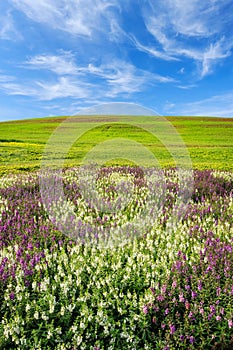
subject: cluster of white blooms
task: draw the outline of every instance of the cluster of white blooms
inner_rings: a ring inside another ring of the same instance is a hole
[[[7,212],[8,210],[8,203],[6,199],[1,197],[0,195],[0,220],[2,216],[3,211],[4,212]]]
[[[221,178],[227,181],[232,181],[233,179],[233,172],[227,171],[214,170],[213,172],[213,176],[217,178]]]
[[[0,188],[7,188],[14,185],[19,183],[19,180],[22,186],[27,185],[31,182],[31,183],[36,180],[38,179],[38,172],[33,172],[33,173],[26,174],[28,173],[14,174],[9,174],[0,177]]]

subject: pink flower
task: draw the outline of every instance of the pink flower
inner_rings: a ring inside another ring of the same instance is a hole
[[[230,320],[228,320],[228,324],[229,328],[232,328],[233,326],[233,322],[230,318]]]
[[[159,295],[158,297],[157,295],[157,300],[159,301],[163,301],[164,300],[164,296],[163,295]]]
[[[166,284],[161,287],[161,291],[162,293],[166,293],[167,288]]]
[[[203,316],[204,314],[204,309],[202,308],[200,308],[199,311]]]
[[[188,318],[192,318],[194,315],[192,311],[190,311],[188,317]]]
[[[176,288],[177,284],[177,282],[175,281],[173,281],[172,286],[172,288]]]
[[[179,296],[179,301],[181,302],[185,302],[185,299],[182,292]]]
[[[146,314],[148,314],[148,308],[145,304],[143,308],[143,313]]]

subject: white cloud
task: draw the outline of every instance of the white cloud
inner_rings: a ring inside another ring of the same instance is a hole
[[[229,91],[224,94],[212,96],[212,97],[204,99],[197,101],[186,103],[173,104],[165,106],[165,112],[169,112],[169,114],[177,115],[202,116],[230,117],[233,117],[233,91]]]
[[[59,75],[74,74],[74,76],[77,72],[77,67],[75,64],[74,60],[74,56],[69,52],[61,52],[61,54],[59,55],[44,55],[46,54],[39,55],[32,57],[26,61],[24,66],[27,67],[34,69],[44,69],[49,70]]]
[[[13,40],[13,41],[22,39],[22,36],[16,28],[15,25],[14,21],[10,12],[9,10],[5,15],[0,16],[0,39],[5,40]]]
[[[70,76],[59,77],[53,81],[39,80],[41,81],[27,81],[27,82],[14,79],[15,78],[8,79],[4,76],[0,76],[0,83],[1,81],[0,89],[7,95],[31,97],[37,100],[44,101],[51,101],[55,99],[61,98],[65,98],[82,99],[89,98],[94,90],[94,86],[93,86],[78,79],[76,79]]]
[[[82,99],[87,98],[90,94],[90,87],[89,85],[69,77],[60,77],[57,82],[53,83],[43,82],[37,82],[37,86],[39,87],[39,99],[44,100],[54,100],[52,99],[71,97],[77,99]]]
[[[37,90],[32,86],[26,85],[22,85],[17,82],[5,82],[1,84],[0,89],[4,91],[6,94],[11,95],[30,96],[34,96],[38,94]]]
[[[183,66],[179,71],[180,74],[184,74],[185,72],[185,68]]]
[[[35,80],[20,81],[8,76],[0,75],[1,88],[6,94],[13,95],[18,95],[32,97],[39,100],[50,101],[59,98],[85,99],[90,100],[104,98],[113,98],[126,95],[130,95],[144,90],[150,85],[155,85],[159,83],[173,83],[177,81],[171,77],[151,73],[137,68],[128,62],[121,60],[115,60],[97,66],[91,63],[86,66],[79,66],[75,63],[71,53],[64,52],[60,55],[41,55],[30,58],[24,65],[24,68],[44,69],[49,70],[56,74],[53,81],[40,80]]]
[[[224,36],[224,26],[233,21],[233,14],[228,14],[227,18],[222,18],[219,14],[223,6],[231,4],[230,0],[223,1],[207,0],[206,1],[198,0],[189,1],[183,0],[158,0],[157,2],[149,1],[149,7],[144,7],[144,21],[147,29],[156,41],[156,48],[141,45],[141,49],[147,52],[163,59],[170,59],[186,57],[193,60],[197,63],[200,79],[211,73],[215,64],[221,60],[231,55],[231,50],[233,46],[233,40],[232,36],[228,37]],[[136,47],[140,48],[137,42],[135,42]]]
[[[184,85],[177,85],[178,88],[185,90],[187,90],[197,87],[197,85],[195,84],[188,84]]]
[[[37,100],[48,101],[53,100],[59,98],[64,98],[68,97],[80,99],[88,97],[90,93],[90,84],[85,83],[74,79],[71,77],[60,77],[54,82],[43,81],[23,82],[18,81],[12,77],[8,80],[0,77],[1,84],[0,86],[0,90],[9,95],[15,95],[28,97],[32,97]]]
[[[131,41],[133,42],[137,49],[143,52],[147,53],[152,56],[158,58],[169,61],[178,61],[178,58],[171,56],[173,55],[168,54],[163,50],[161,51],[152,47],[147,46],[142,44],[133,36],[131,36]]]
[[[24,13],[27,17],[36,22],[44,23],[53,28],[61,30],[70,33],[70,34],[91,37],[95,31],[104,31],[109,24],[113,7],[119,7],[118,0],[42,0],[11,0],[16,8]]]
[[[201,75],[202,77],[206,75],[211,72],[211,69],[217,60],[223,59],[230,56],[231,54],[230,49],[230,45],[229,45],[224,42],[224,38],[223,38],[214,44],[210,44],[209,48],[203,53],[202,62],[202,66]]]
[[[171,77],[167,77],[145,71],[140,69],[136,69],[136,67],[129,63],[121,60],[114,60],[110,63],[101,65],[102,66],[96,67],[91,64],[88,65],[87,70],[90,73],[100,77],[101,78],[106,81],[108,88],[107,92],[107,96],[114,97],[118,95],[123,93],[130,94],[141,91],[149,84],[155,84],[156,82],[165,83],[171,83],[176,81]]]
[[[1,74],[1,70],[0,73],[0,83],[7,83],[15,80],[15,78],[9,75],[7,75]]]

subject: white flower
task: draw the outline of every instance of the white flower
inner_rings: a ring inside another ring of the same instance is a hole
[[[48,340],[49,339],[52,337],[53,333],[52,334],[51,330],[49,330],[47,336]]]
[[[60,314],[63,316],[65,313],[65,307],[63,305],[61,308]]]

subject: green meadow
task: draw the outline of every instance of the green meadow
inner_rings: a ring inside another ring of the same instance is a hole
[[[233,119],[227,118],[195,117],[167,117],[168,121],[174,126],[182,138],[189,152],[194,169],[208,169],[233,170]],[[48,117],[46,118],[4,122],[0,122],[0,175],[19,172],[32,171],[40,168],[40,164],[44,148],[50,136],[66,117]],[[136,127],[132,125],[116,124],[110,122],[91,130],[84,135],[76,142],[75,142],[67,156],[65,166],[72,166],[81,164],[83,158],[93,147],[104,141],[119,137],[127,138],[141,143],[155,155],[162,167],[169,167],[174,165],[174,161],[168,151],[161,142],[152,135],[144,130]],[[80,117],[80,121],[84,122],[88,124],[88,116]],[[123,164],[125,160],[119,159],[114,161],[116,165]]]

